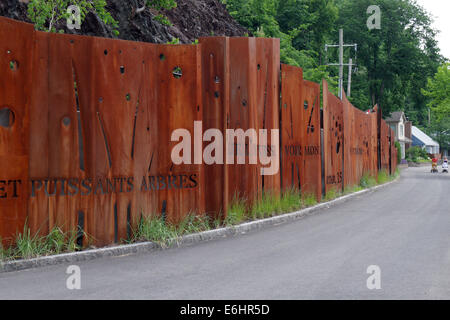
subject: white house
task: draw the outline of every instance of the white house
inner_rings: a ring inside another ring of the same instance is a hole
[[[424,149],[426,149],[427,153],[430,154],[436,155],[440,153],[440,148],[439,144],[426,134],[418,128],[414,126],[413,125],[412,130],[413,146],[418,146]]]
[[[391,113],[391,115],[386,121],[391,128],[395,133],[395,140],[399,142],[401,147],[401,153],[402,159],[405,159],[406,155],[406,145],[412,143],[412,140],[405,135],[405,126],[407,122],[407,119],[404,112],[400,111],[396,112]]]

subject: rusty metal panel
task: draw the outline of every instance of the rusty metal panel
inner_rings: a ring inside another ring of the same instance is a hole
[[[378,175],[378,129],[377,114],[376,112],[372,112],[369,114],[370,120],[369,119],[370,125],[370,138],[369,161],[369,170],[374,178]]]
[[[323,118],[324,140],[324,152],[325,174],[325,191],[326,193],[333,189],[340,192],[343,188],[343,153],[344,131],[343,104],[341,100],[333,95],[328,89],[328,84],[324,79],[323,84]]]
[[[279,67],[280,63],[279,52],[279,40],[275,39],[245,38],[229,38],[229,65],[230,75],[229,82],[230,106],[227,115],[227,129],[241,129],[245,132],[250,129],[254,130],[258,133],[260,129],[278,129],[279,91]],[[271,176],[261,176],[261,164],[249,164],[249,140],[246,140],[244,148],[246,152],[246,165],[238,164],[235,156],[235,164],[227,164],[228,180],[228,199],[230,203],[236,197],[247,198],[249,204],[256,200],[261,198],[264,188],[268,191],[278,194],[280,189],[279,174]],[[257,149],[269,147],[257,145]],[[271,141],[270,134],[267,141]],[[235,148],[239,147],[236,142]]]
[[[0,17],[0,72],[1,76],[0,83],[0,110],[2,114],[2,119],[0,123],[0,236],[5,243],[10,242],[16,233],[23,230],[27,214],[28,199],[28,191],[26,187],[28,182],[29,152],[29,100],[32,85],[31,78],[32,71],[34,31],[33,26],[28,24],[18,23],[10,19]]]
[[[373,176],[377,173],[374,172],[375,165],[376,153],[374,155],[374,143],[376,135],[376,127],[373,127],[374,116],[366,113],[354,107],[347,99],[344,93],[343,105],[344,103],[344,119],[345,123],[344,134],[344,183],[345,187],[354,186],[359,185],[361,179],[364,174],[369,174]]]
[[[395,134],[394,130],[390,129],[390,174],[393,175],[395,174],[397,167],[397,155],[398,151],[396,147],[395,146]]]
[[[224,134],[227,127],[227,117],[229,106],[229,37],[209,37],[199,39],[202,50],[203,121],[203,130],[218,129]],[[218,216],[220,213],[223,218],[226,215],[228,207],[228,182],[227,166],[223,164],[215,164],[204,165],[205,183],[205,212],[212,216]],[[225,155],[225,144],[223,144],[222,154]]]
[[[257,119],[257,92],[256,81],[257,65],[254,61],[256,46],[256,38],[230,38],[229,62],[230,66],[230,107],[227,116],[227,129],[240,130],[246,131],[249,129],[257,129],[258,124]],[[227,164],[228,176],[228,200],[231,203],[235,197],[246,198],[250,203],[254,200],[260,198],[262,194],[262,187],[259,183],[260,179],[257,165],[247,165],[237,164],[237,157],[234,156],[235,160],[235,164]],[[250,163],[247,151],[249,147],[247,139],[245,145],[245,157],[246,163]],[[234,149],[240,148],[236,141]],[[227,149],[227,154],[231,151]]]
[[[381,166],[381,170],[385,170],[386,172],[390,172],[390,164],[389,166],[390,160],[390,129],[388,124],[383,120],[381,120],[380,131],[380,148]]]
[[[267,130],[267,141],[258,141],[258,150],[269,155],[276,152],[279,148],[279,140],[276,136],[272,137],[272,130],[280,130],[279,108],[280,100],[280,87],[279,83],[280,75],[280,40],[271,38],[256,38],[256,55],[252,62],[257,64],[256,83],[257,88],[256,99],[258,113],[257,130]],[[280,188],[281,178],[279,165],[277,173],[272,175],[262,175],[261,172],[264,166],[259,162],[258,177],[260,181],[259,183],[264,193],[279,196],[281,191]],[[277,148],[272,144],[274,138],[278,146]],[[280,155],[277,153],[278,160]]]
[[[161,214],[170,222],[179,222],[187,213],[204,213],[204,178],[201,164],[173,165],[170,152],[177,142],[170,141],[174,129],[186,129],[194,138],[194,121],[202,120],[201,46],[184,46],[158,45],[79,36],[61,35],[35,32],[33,26],[0,18],[2,39],[14,34],[7,47],[3,48],[0,57],[5,69],[0,83],[1,105],[10,106],[14,113],[14,120],[10,128],[0,128],[0,156],[3,164],[0,169],[0,180],[7,179],[5,194],[21,194],[15,199],[1,199],[0,236],[10,237],[22,228],[28,212],[30,226],[33,232],[47,233],[54,225],[67,230],[75,230],[83,219],[83,229],[98,246],[126,239],[130,234],[130,226],[135,225],[141,216]],[[12,179],[20,179],[21,183],[14,184]],[[203,151],[193,148],[197,156]],[[29,114],[33,117],[28,129]],[[3,83],[13,84],[10,89]]]
[[[172,133],[176,129],[187,129],[193,138],[191,142],[193,146],[195,138],[194,132],[194,121],[201,121],[203,109],[202,105],[201,58],[201,51],[200,46],[186,45],[158,45],[157,50],[158,60],[156,64],[157,70],[157,81],[156,88],[157,92],[158,124],[158,156],[156,164],[158,169],[158,174],[172,178],[168,178],[167,187],[159,190],[159,212],[167,211],[166,215],[169,221],[177,223],[189,213],[204,213],[204,203],[205,197],[203,168],[202,164],[190,164],[174,165],[171,158],[172,149],[179,142],[170,142]],[[192,157],[202,158],[202,149],[192,148]],[[172,73],[178,68],[182,72],[181,76]],[[197,145],[202,145],[200,140]]]
[[[321,163],[320,140],[320,88],[318,84],[303,80],[302,69],[295,67],[286,65],[282,65],[282,75],[281,79],[282,101],[281,105],[282,141],[281,147],[282,157],[282,186],[284,190],[295,189],[300,191],[304,194],[315,194],[319,201],[321,197]]]

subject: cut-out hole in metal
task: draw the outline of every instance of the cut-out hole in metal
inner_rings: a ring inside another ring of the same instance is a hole
[[[219,84],[220,82],[220,77],[219,76],[215,76],[215,79],[214,80],[216,84]]]
[[[214,92],[215,98],[219,98],[220,97],[220,93],[217,91],[215,93]]]
[[[71,121],[71,119],[70,118],[66,116],[66,118],[65,116],[62,120],[63,125],[67,127],[68,126],[70,125]]]
[[[247,105],[247,101],[245,99],[242,101],[242,104],[245,108]]]
[[[165,55],[164,54],[160,54],[160,60],[163,61],[166,59]]]
[[[183,76],[183,74],[182,69],[178,66],[173,69],[172,73],[174,77],[174,78],[179,79]]]
[[[18,69],[19,65],[17,61],[13,60],[11,61],[10,61],[9,65],[10,69],[14,71]]]
[[[105,56],[108,55],[108,49],[107,51],[105,48],[104,53]]]
[[[120,69],[121,74],[124,74],[125,72],[125,67],[123,66],[121,66]]]
[[[304,109],[307,110],[308,108],[308,101],[305,100],[304,103]]]
[[[131,99],[131,97],[129,93],[127,93],[126,96],[125,95],[127,101],[130,101]]]
[[[11,109],[7,108],[1,108],[0,111],[0,126],[5,128],[9,128],[10,127],[14,124],[15,118],[14,112]]]

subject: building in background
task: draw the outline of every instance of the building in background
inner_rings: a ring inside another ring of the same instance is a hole
[[[417,146],[421,148],[426,150],[428,154],[432,155],[436,155],[436,156],[440,154],[440,148],[439,144],[426,134],[418,128],[414,126],[412,126],[412,146]]]
[[[406,154],[406,150],[411,146],[412,142],[412,138],[411,131],[407,132],[409,131],[405,128],[412,128],[412,123],[408,121],[406,117],[404,112],[400,111],[391,113],[391,115],[386,121],[390,127],[395,133],[395,141],[399,142],[401,147],[401,158],[405,160]]]

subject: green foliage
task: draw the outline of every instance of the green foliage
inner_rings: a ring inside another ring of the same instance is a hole
[[[147,0],[146,5],[149,7],[159,11],[160,10],[169,10],[177,7],[177,2],[174,0]]]
[[[380,170],[378,174],[378,184],[383,184],[387,183],[390,179],[389,174],[386,170]]]
[[[445,63],[439,67],[438,71],[434,76],[429,78],[426,88],[422,90],[422,93],[429,98],[429,102],[428,106],[432,111],[431,123],[429,127],[423,129],[430,135],[440,144],[441,148],[450,149],[450,63]]]
[[[118,32],[117,30],[118,24],[117,22],[106,9],[107,4],[105,0],[31,0],[28,5],[28,9],[27,10],[29,19],[33,22],[37,30],[62,33],[65,30],[57,28],[59,22],[65,22],[70,17],[70,13],[67,12],[67,8],[71,5],[77,5],[80,9],[81,22],[85,21],[86,15],[90,12],[95,13],[99,18],[102,21],[106,24],[114,28],[114,32],[117,36]]]
[[[30,229],[25,225],[23,232],[18,234],[14,245],[7,248],[4,248],[0,243],[0,260],[21,259],[29,259],[44,256],[76,251],[82,249],[77,246],[77,238],[78,234],[76,231],[66,232],[62,231],[62,229],[58,227],[52,228],[47,236],[41,236],[38,234],[32,234]]]
[[[422,89],[422,92],[431,99],[428,105],[433,111],[436,116],[438,121],[449,117],[450,113],[450,63],[446,63],[439,67],[437,73],[432,77],[428,79],[427,85],[426,89]]]
[[[329,68],[322,63],[323,57],[324,40],[332,28],[334,22],[337,18],[337,8],[334,4],[334,0],[259,0],[222,0],[226,5],[229,12],[239,23],[248,29],[257,37],[271,37],[280,38],[280,55],[283,63],[301,67],[304,69],[304,76],[307,80],[319,82],[324,78],[330,82],[331,90],[337,83],[336,77],[330,77]]]
[[[179,38],[172,38],[172,40],[166,43],[168,44],[177,45],[175,44],[180,44],[180,42]]]
[[[147,0],[146,2],[146,6],[150,8],[154,9],[158,11],[165,10],[169,10],[173,9],[177,7],[177,2],[174,0]],[[156,21],[164,25],[168,26],[172,26],[172,24],[166,16],[160,13],[152,18]]]
[[[156,217],[152,216],[147,218],[142,218],[139,222],[136,228],[133,228],[131,242],[139,242],[150,241],[154,242],[158,244],[162,247],[168,246],[172,244],[176,241],[178,235],[175,226],[166,223],[162,217]]]
[[[368,188],[370,188],[376,186],[377,182],[377,181],[371,174],[367,173],[365,173],[360,180],[360,186],[365,189]]]
[[[427,153],[426,150],[421,148],[417,146],[416,146],[409,148],[406,152],[406,159],[411,162],[420,162],[420,160],[428,160],[429,158]]]
[[[336,0],[339,10],[339,17],[337,26],[344,29],[345,43],[358,43],[358,56],[359,72],[352,78],[353,96],[351,100],[355,105],[360,107],[377,104],[382,108],[384,114],[388,115],[391,111],[405,110],[410,119],[417,123],[426,123],[426,99],[419,89],[425,87],[427,78],[435,73],[438,66],[442,60],[436,40],[436,32],[431,26],[431,16],[413,0]],[[381,29],[369,30],[366,25],[368,15],[364,14],[370,5],[379,5],[382,14]]]
[[[224,222],[225,225],[235,225],[240,223],[246,220],[247,219],[246,214],[247,211],[246,200],[236,195],[235,195],[234,199],[229,207],[227,216]]]
[[[326,194],[323,200],[327,202],[328,201],[330,201],[336,199],[342,195],[341,191],[339,191],[336,189],[330,189]]]

